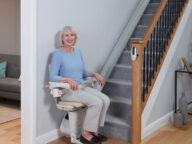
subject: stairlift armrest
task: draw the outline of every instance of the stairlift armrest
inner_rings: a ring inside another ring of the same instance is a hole
[[[59,88],[70,89],[70,85],[68,83],[54,82],[49,82],[49,88],[52,89]]]
[[[62,97],[60,96],[66,92],[65,90],[69,90],[70,89],[70,85],[68,83],[54,82],[49,82],[49,87],[51,91],[51,95],[52,94],[54,98],[60,97]],[[89,77],[85,79],[84,78],[85,83],[80,85],[78,85],[78,88],[93,87],[94,87],[96,80],[95,78]]]
[[[59,88],[70,89],[70,85],[68,83],[54,82],[49,82],[49,87],[50,89]],[[96,81],[96,79],[92,77],[88,77],[84,79],[85,84],[79,85],[80,89],[82,87],[89,87],[91,84],[92,82],[92,86]]]
[[[96,82],[97,82],[96,78],[94,77],[87,77],[85,78],[84,79],[85,83]]]

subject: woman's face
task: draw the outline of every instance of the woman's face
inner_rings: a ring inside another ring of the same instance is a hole
[[[76,40],[75,34],[70,31],[66,31],[63,35],[62,40],[63,40],[64,46],[73,46],[75,43],[75,38]]]

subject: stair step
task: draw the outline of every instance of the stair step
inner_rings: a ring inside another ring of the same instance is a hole
[[[128,49],[124,50],[117,62],[117,64],[126,65],[131,65],[132,63],[131,57],[131,53],[130,50],[126,50]]]
[[[122,104],[120,103],[125,104],[131,105],[131,99],[119,96],[110,96],[110,97],[111,102],[118,103]]]
[[[113,116],[118,119],[122,121],[130,122],[131,118],[131,98],[127,98],[119,96],[118,97],[116,96],[110,96],[112,95],[109,96],[111,101],[110,104],[109,108],[107,112],[107,114]],[[126,112],[126,116],[125,114]]]
[[[131,95],[132,85],[131,81],[123,80],[125,81],[121,80],[113,79],[109,79],[106,83],[102,91],[105,93],[110,96],[111,94],[112,96],[115,95],[121,96],[127,98],[131,98]]]
[[[151,0],[150,3],[160,3],[162,1],[160,0]]]
[[[108,79],[107,82],[110,83],[121,85],[130,86],[132,85],[132,82],[130,81],[118,79]]]
[[[144,35],[148,27],[149,26],[141,25],[137,25],[137,26],[133,33],[131,37],[136,38],[143,38]]]
[[[130,65],[118,64],[116,64],[115,67],[119,68],[132,69],[132,66]]]
[[[109,78],[112,79],[127,80],[127,81],[131,79],[130,78],[132,77],[132,66],[130,65],[121,64],[117,64],[114,68]]]
[[[159,5],[159,3],[149,3],[149,4],[145,10],[144,14],[154,14],[156,11]]]
[[[141,18],[139,22],[139,25],[143,25],[148,26],[150,23],[154,15],[155,14],[144,14]]]
[[[122,140],[129,141],[130,139],[130,124],[129,126],[128,122],[122,120],[116,117],[111,115],[107,115],[106,118],[105,126],[99,129],[100,133],[109,137],[111,137]]]
[[[119,117],[112,116],[114,115],[107,114],[105,122],[107,123],[121,125],[119,126],[126,127],[128,128],[129,126],[128,122],[118,118]]]

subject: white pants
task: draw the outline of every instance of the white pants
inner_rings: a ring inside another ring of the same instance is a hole
[[[110,99],[104,94],[99,91],[89,87],[86,87],[73,92],[74,91],[69,90],[68,93],[67,93],[61,97],[61,100],[64,101],[71,101],[80,102],[85,104],[88,106],[88,110],[87,108],[84,124],[84,129],[91,132],[95,132],[97,131],[99,126],[104,126],[104,125],[106,114],[107,111],[110,103]]]

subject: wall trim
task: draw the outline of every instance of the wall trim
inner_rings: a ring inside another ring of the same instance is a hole
[[[149,119],[156,101],[162,85],[165,79],[166,74],[171,63],[171,59],[172,60],[178,44],[179,44],[179,39],[180,41],[183,32],[185,28],[186,23],[187,25],[188,17],[190,16],[192,9],[192,0],[190,0],[188,3],[187,7],[185,11],[182,19],[179,25],[173,40],[171,44],[168,52],[163,64],[156,81],[153,88],[151,92],[151,94],[146,105],[142,115],[142,138],[144,135],[145,127],[149,127],[147,125],[147,123]]]
[[[64,136],[60,131],[60,129],[57,129],[50,131],[42,135],[41,135],[36,138],[36,144],[45,144],[55,140],[63,136]]]
[[[36,4],[36,0],[21,0],[21,26],[20,24],[21,30],[21,82],[21,143],[24,144],[35,144],[36,134],[37,125],[36,124],[36,98],[37,94],[36,85],[36,48],[37,50],[36,41],[36,14],[37,10],[36,9],[37,5]]]
[[[174,112],[173,111],[163,116],[157,120],[153,122],[146,127],[144,128],[143,132],[142,139],[146,137],[154,132],[160,128],[165,125],[171,120],[173,120],[173,114]]]
[[[129,39],[134,31],[136,26],[144,12],[149,2],[149,0],[144,0],[140,1],[133,14],[126,25],[117,42],[114,46],[114,47],[111,53],[107,59],[101,71],[101,75],[104,77],[104,81],[106,81],[111,73],[116,63],[122,52],[126,46]],[[102,87],[98,84],[97,83],[96,87],[99,91],[100,90],[104,87]]]

